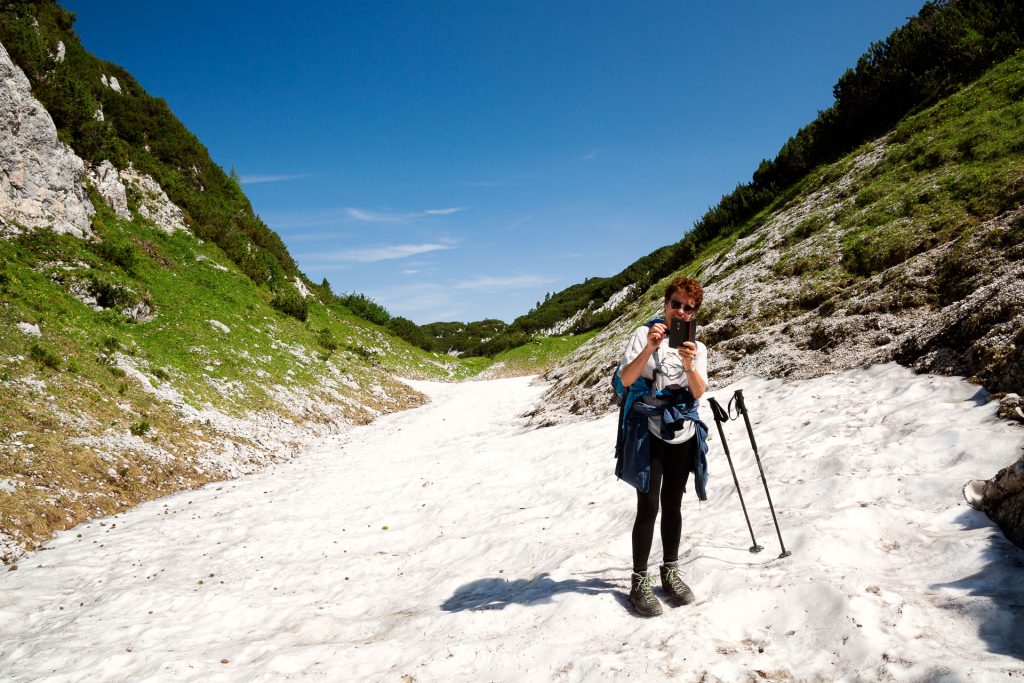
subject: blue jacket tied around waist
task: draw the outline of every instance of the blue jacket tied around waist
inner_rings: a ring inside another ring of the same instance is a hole
[[[650,432],[648,426],[648,418],[660,413],[662,418],[661,438],[670,440],[688,419],[694,423],[694,436],[697,440],[697,454],[695,460],[695,489],[699,500],[706,501],[708,434],[708,429],[698,415],[699,400],[694,398],[689,388],[659,391],[654,395],[650,381],[642,377],[626,389],[617,370],[613,377],[613,385],[622,402],[621,406],[615,455],[617,460],[615,471],[616,476],[643,492],[648,492],[650,483]],[[658,400],[656,404],[637,400],[652,395]],[[648,323],[648,327],[661,320],[656,319]]]

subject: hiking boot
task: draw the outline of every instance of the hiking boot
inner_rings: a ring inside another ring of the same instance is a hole
[[[631,574],[632,584],[629,598],[637,613],[641,616],[648,617],[657,616],[663,613],[662,607],[652,589],[652,577],[647,573],[635,573]]]
[[[668,595],[672,603],[678,606],[692,603],[695,601],[695,597],[691,589],[685,584],[681,578],[681,572],[676,564],[660,565],[660,571],[662,587]]]

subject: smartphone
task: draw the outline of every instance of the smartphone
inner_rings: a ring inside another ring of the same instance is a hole
[[[685,341],[695,342],[696,319],[688,321],[678,318],[672,320],[669,332],[669,346],[673,348],[678,348],[682,346]]]

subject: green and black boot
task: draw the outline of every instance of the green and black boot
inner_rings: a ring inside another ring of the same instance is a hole
[[[639,573],[634,572],[631,576],[632,585],[629,597],[632,604],[639,615],[645,617],[659,616],[663,613],[662,607],[652,589],[652,578],[647,572]]]
[[[692,591],[681,578],[681,573],[675,562],[669,564],[660,566],[660,571],[662,587],[668,595],[672,603],[677,606],[689,604],[695,602],[695,597]]]

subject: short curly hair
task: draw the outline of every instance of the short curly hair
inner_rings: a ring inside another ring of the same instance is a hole
[[[666,286],[664,299],[667,303],[671,297],[677,293],[693,298],[697,309],[701,306],[703,299],[703,290],[700,284],[694,279],[683,276],[676,278]]]

